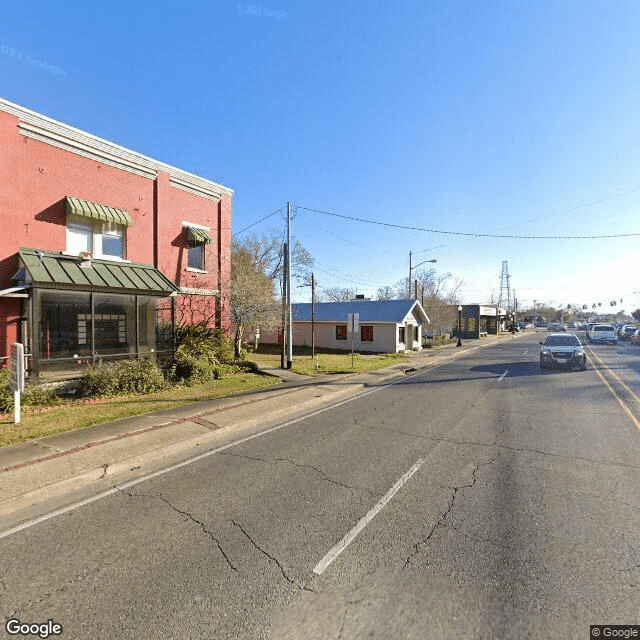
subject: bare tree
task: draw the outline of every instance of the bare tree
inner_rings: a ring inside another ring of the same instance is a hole
[[[355,290],[347,288],[335,287],[324,289],[322,297],[324,301],[325,300],[329,302],[345,302],[354,299],[356,294]]]
[[[379,287],[377,291],[376,299],[380,301],[391,300],[396,299],[396,289],[394,286],[384,285],[386,286]]]
[[[233,247],[231,261],[231,281],[229,305],[231,318],[234,328],[234,349],[236,357],[240,356],[242,338],[247,327],[268,326],[275,326],[279,319],[279,309],[275,299],[275,291],[273,279],[268,277],[255,263],[253,257],[249,251],[241,247]]]
[[[283,252],[283,234],[276,229],[272,228],[260,235],[252,234],[235,246],[240,246],[250,254],[257,269],[274,281],[282,276],[284,259]],[[314,263],[314,259],[308,250],[303,247],[295,237],[292,241],[291,257],[292,277],[296,279],[307,279]]]

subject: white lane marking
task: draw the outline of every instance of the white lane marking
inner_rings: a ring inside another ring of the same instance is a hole
[[[348,533],[335,545],[334,545],[320,561],[312,571],[319,575],[341,554],[365,527],[384,507],[394,496],[407,481],[415,474],[424,462],[424,459],[419,459],[393,486],[373,508],[358,522],[354,528]]]
[[[522,355],[526,355],[528,352],[528,350],[525,350]]]
[[[509,370],[505,370],[502,374],[498,379],[497,381],[500,382],[507,374]]]

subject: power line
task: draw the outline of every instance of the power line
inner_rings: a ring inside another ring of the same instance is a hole
[[[350,216],[304,207],[300,205],[295,205],[299,208],[304,210],[358,222],[406,230],[421,231],[431,233],[472,237],[500,238],[507,239],[559,239],[563,240],[619,238],[640,236],[640,232],[624,234],[608,234],[585,236],[545,236],[523,235],[511,235],[482,233],[439,230],[389,223]]]
[[[245,231],[276,214],[282,212],[282,209],[279,209],[255,222],[252,224],[246,227],[240,231],[232,235],[232,237],[239,235]]]
[[[378,253],[389,254],[397,254],[404,253],[406,252],[392,251],[386,251],[363,246],[345,238],[337,234],[322,227],[308,218],[308,217],[300,213],[298,214],[306,221],[321,230],[339,239],[352,245],[367,251],[374,251]]]

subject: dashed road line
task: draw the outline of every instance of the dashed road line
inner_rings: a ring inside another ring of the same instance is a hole
[[[351,543],[366,526],[386,505],[395,495],[406,482],[417,472],[420,467],[424,463],[424,459],[419,459],[393,486],[373,508],[333,547],[331,548],[314,568],[312,571],[318,575],[322,574],[325,570]]]

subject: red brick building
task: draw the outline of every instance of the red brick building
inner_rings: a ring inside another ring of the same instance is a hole
[[[12,342],[23,342],[31,373],[73,369],[97,357],[110,358],[131,357],[161,351],[158,325],[172,317],[182,323],[197,323],[229,329],[228,295],[230,272],[231,189],[147,157],[4,100],[0,99],[0,355],[5,363]]]

